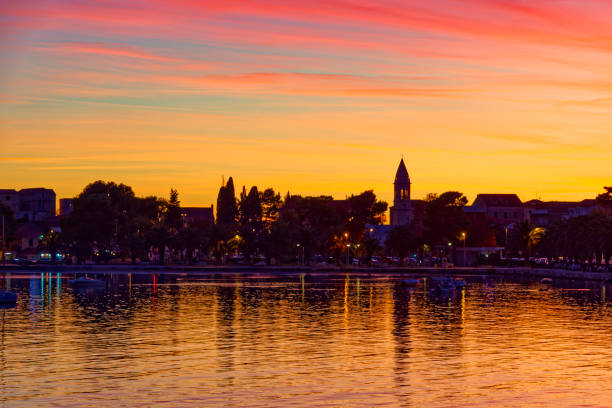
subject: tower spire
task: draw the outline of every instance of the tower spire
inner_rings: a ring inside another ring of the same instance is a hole
[[[391,220],[391,225],[406,225],[410,223],[412,216],[410,192],[411,183],[406,166],[403,159],[403,153],[396,172],[394,183],[394,197],[393,206],[390,210]]]

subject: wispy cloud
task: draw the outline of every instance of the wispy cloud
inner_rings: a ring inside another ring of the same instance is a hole
[[[600,182],[596,176],[610,171],[592,159],[594,145],[603,156],[611,151],[609,109],[612,102],[612,81],[608,78],[612,59],[612,3],[602,0],[527,0],[323,0],[301,1],[273,0],[161,0],[137,1],[33,0],[3,2],[0,8],[0,139],[4,155],[0,160],[4,177],[26,180],[32,165],[37,165],[43,178],[49,171],[69,189],[77,176],[124,172],[143,185],[154,186],[145,175],[173,169],[184,155],[190,169],[183,169],[191,186],[204,175],[221,173],[223,165],[252,174],[303,174],[313,155],[320,172],[351,180],[354,163],[380,164],[380,173],[370,176],[386,180],[386,165],[395,150],[410,155],[418,175],[444,173],[450,187],[462,184],[470,174],[477,180],[515,180],[518,186],[539,175],[520,168],[548,151],[541,181],[567,171],[568,164],[552,162],[554,157],[570,160],[578,179]],[[491,174],[482,174],[482,166],[503,159],[517,164],[511,173],[491,165]],[[92,150],[107,151],[129,164],[124,165],[91,154]],[[301,188],[316,192],[317,186],[305,179]],[[282,187],[293,188],[295,181],[287,176]],[[44,156],[35,158],[31,152],[44,147]],[[429,181],[438,187],[443,182],[432,176]],[[68,162],[64,157],[81,157],[82,161]],[[274,180],[261,181],[274,186]]]

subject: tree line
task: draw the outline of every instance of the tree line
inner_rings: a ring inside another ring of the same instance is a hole
[[[88,184],[73,200],[73,211],[60,220],[61,231],[49,231],[43,236],[42,247],[52,253],[62,252],[75,257],[79,263],[89,259],[104,263],[116,257],[160,263],[189,263],[207,258],[219,264],[238,259],[248,263],[261,261],[283,263],[320,260],[342,262],[354,257],[368,263],[374,255],[396,256],[402,262],[407,256],[415,254],[420,258],[438,256],[452,258],[460,246],[505,246],[508,254],[526,256],[571,257],[582,260],[594,256],[605,259],[611,255],[612,229],[610,218],[600,214],[565,219],[546,228],[535,226],[526,221],[514,225],[509,231],[484,219],[469,219],[463,210],[468,200],[461,192],[451,191],[440,194],[429,194],[415,211],[411,224],[387,228],[385,242],[379,242],[371,232],[383,223],[388,205],[369,190],[338,201],[329,196],[306,196],[287,194],[283,197],[271,187],[260,191],[255,185],[248,190],[244,186],[237,197],[232,177],[218,191],[215,221],[185,218],[177,190],[171,189],[168,198],[152,196],[138,198],[129,185],[98,181]],[[5,215],[9,243],[17,226],[8,207],[0,206],[0,213]],[[612,188],[596,198],[603,206],[611,203]]]
[[[612,256],[612,218],[603,210],[592,213],[569,218],[563,218],[545,227],[532,224],[528,219],[513,226],[510,232],[506,246],[507,250],[512,254],[528,257],[544,257],[569,263],[599,263],[603,261],[608,265]],[[596,196],[595,200],[600,209],[612,208],[612,187],[604,187],[605,192]]]

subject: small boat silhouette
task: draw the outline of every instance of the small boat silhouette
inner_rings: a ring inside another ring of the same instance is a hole
[[[17,302],[18,296],[16,293],[8,291],[2,290],[0,288],[0,304],[13,304]]]
[[[105,282],[101,280],[92,278],[84,277],[80,277],[76,279],[69,280],[70,285],[82,287],[83,286],[104,286]]]

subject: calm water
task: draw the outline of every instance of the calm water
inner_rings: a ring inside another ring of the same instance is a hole
[[[423,289],[406,289],[390,278],[304,276],[224,275],[193,276],[117,274],[105,277],[107,286],[98,290],[74,290],[67,283],[72,274],[0,275],[0,286],[20,291],[18,307],[0,310],[0,406],[240,406],[577,406],[612,406],[612,309],[606,295],[612,288],[593,283],[560,282],[543,292],[539,283],[470,278],[467,289],[450,299],[430,298]]]

